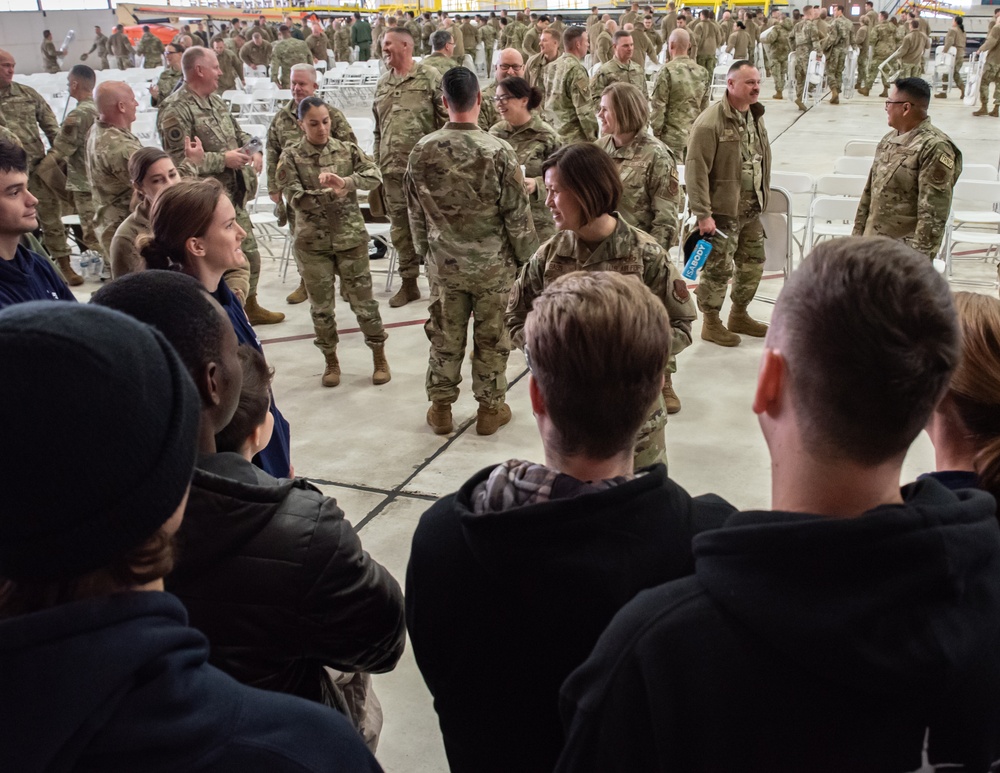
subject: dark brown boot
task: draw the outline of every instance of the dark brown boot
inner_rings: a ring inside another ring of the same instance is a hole
[[[403,278],[401,287],[397,292],[389,301],[389,306],[394,308],[403,306],[412,301],[420,299],[420,293],[416,278]]]
[[[265,309],[259,305],[256,294],[248,297],[244,306],[244,310],[251,325],[256,326],[261,325],[276,324],[282,322],[285,318],[285,314],[278,312],[273,312]]]
[[[734,305],[731,309],[727,325],[730,332],[748,335],[754,337],[762,337],[766,335],[769,325],[758,322],[749,315],[745,306],[741,307]]]
[[[981,105],[980,109],[974,112],[972,116],[984,116],[988,115],[988,110],[987,106],[984,101]]]
[[[62,257],[56,259],[56,263],[68,286],[78,286],[84,284],[84,278],[75,272],[71,265],[70,256]]]
[[[443,402],[434,401],[428,410],[426,418],[428,424],[433,430],[435,434],[442,435],[448,434],[453,431],[453,423],[451,405]]]
[[[372,383],[375,385],[381,385],[391,381],[391,372],[385,354],[385,349],[384,344],[379,344],[372,347],[373,359],[373,371]]]
[[[492,408],[481,405],[477,413],[476,433],[480,435],[492,435],[501,427],[510,422],[512,416],[510,407],[506,403],[502,403]]]
[[[1000,105],[994,105],[994,108],[988,113],[992,117],[1000,117]]]
[[[878,96],[881,98],[888,98],[889,94],[888,93],[888,88],[887,86],[883,86],[883,88],[882,93]]]
[[[327,387],[335,387],[339,385],[341,381],[341,373],[338,355],[334,352],[326,355],[326,367],[322,376],[321,381],[322,386]]]

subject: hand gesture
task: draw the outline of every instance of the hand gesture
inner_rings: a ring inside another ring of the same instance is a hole
[[[337,197],[345,196],[348,192],[346,179],[332,173],[325,172],[320,174],[319,181],[321,186],[331,189]]]
[[[240,150],[231,150],[224,153],[225,167],[229,169],[238,169],[250,163],[251,159],[248,155]]]
[[[185,158],[197,166],[201,164],[205,157],[205,152],[201,140],[197,137],[191,138],[185,137]]]

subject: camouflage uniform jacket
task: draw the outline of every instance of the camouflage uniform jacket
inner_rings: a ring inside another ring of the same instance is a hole
[[[279,188],[296,214],[294,240],[296,250],[307,252],[344,251],[368,242],[363,218],[357,202],[356,190],[372,190],[381,183],[382,177],[378,167],[356,144],[331,137],[324,146],[316,146],[303,137],[300,141],[284,148],[276,172]],[[319,175],[327,171],[349,180],[350,191],[345,196],[337,196],[334,191],[319,184]]]
[[[440,52],[434,52],[423,59],[421,63],[426,66],[434,68],[442,76],[449,70],[457,66],[456,61]]]
[[[613,271],[638,278],[663,302],[668,312],[673,330],[671,353],[676,355],[692,343],[691,327],[696,315],[695,305],[684,281],[664,249],[649,235],[630,225],[617,213],[613,213],[618,222],[615,231],[591,252],[574,231],[561,231],[541,246],[520,272],[512,288],[505,320],[514,345],[523,349],[524,337],[523,326],[535,300],[547,286],[560,277],[574,271]]]
[[[669,250],[674,244],[677,230],[680,199],[680,187],[677,166],[672,152],[662,142],[641,131],[630,143],[621,147],[616,147],[612,136],[604,136],[597,141],[597,145],[605,150],[612,158],[618,168],[623,190],[619,206],[622,215],[626,220],[654,238],[664,249]]]
[[[277,165],[284,149],[292,144],[298,143],[305,137],[297,119],[297,106],[294,100],[290,100],[276,114],[269,125],[266,143],[266,173],[268,192],[270,194],[282,192],[276,180]],[[331,118],[330,137],[345,143],[357,144],[357,138],[344,114],[337,108],[327,104]]]
[[[586,69],[578,58],[568,53],[563,53],[551,66],[555,68],[553,73],[551,94],[547,95],[545,106],[547,112],[553,119],[553,125],[565,145],[575,141],[593,141],[597,139],[598,128],[591,95],[589,78]]]
[[[161,106],[166,98],[170,96],[175,90],[182,77],[182,72],[179,70],[175,70],[170,67],[165,67],[159,77],[157,82],[158,96],[151,98],[151,106],[156,107]]]
[[[0,89],[0,113],[5,117],[7,126],[19,139],[22,146],[28,155],[29,171],[45,156],[45,150],[39,134],[39,127],[47,138],[50,144],[53,144],[59,132],[59,124],[51,108],[40,94],[30,87],[13,82],[5,89]]]
[[[393,175],[402,176],[406,170],[410,152],[420,139],[445,125],[447,118],[441,95],[441,76],[435,69],[415,63],[409,72],[400,76],[391,69],[379,78],[373,105],[373,111],[375,119],[374,138],[374,158],[384,176]]]
[[[821,51],[823,37],[818,26],[814,20],[803,20],[795,29],[795,44],[797,49],[803,52]]]
[[[650,125],[654,136],[672,148],[686,147],[690,128],[696,118],[709,105],[710,74],[688,56],[680,56],[665,64],[657,73],[651,97]]]
[[[71,191],[89,191],[90,187],[87,175],[86,150],[88,133],[97,119],[98,114],[94,101],[89,99],[82,101],[68,114],[52,147],[52,151],[58,158],[66,161],[66,190]]]
[[[128,130],[115,127],[97,120],[88,135],[86,155],[88,179],[95,207],[97,228],[117,228],[130,212],[133,189],[128,171],[128,161],[132,154],[141,147],[140,141]],[[176,164],[184,160],[183,151],[180,160],[175,159]]]
[[[560,142],[555,130],[538,115],[533,115],[527,124],[513,128],[508,121],[501,121],[491,128],[490,133],[495,136],[508,142],[513,148],[521,166],[525,166],[525,176],[535,179],[536,191],[529,195],[531,215],[539,242],[544,241],[554,235],[556,229],[551,213],[545,204],[546,192],[542,170],[543,161],[560,147]]]
[[[238,81],[242,82],[244,75],[243,65],[238,56],[232,50],[226,49],[218,56],[221,71],[216,92],[221,95],[223,92],[236,89]]]
[[[895,50],[897,46],[895,35],[895,29],[890,22],[886,21],[877,24],[871,31],[869,38],[869,42],[872,48],[872,55],[881,62],[890,56]]]
[[[410,224],[416,253],[425,257],[437,277],[462,281],[477,286],[510,285],[517,267],[527,261],[538,245],[517,156],[508,143],[482,131],[474,124],[448,122],[443,128],[421,139],[410,154],[405,179]]]
[[[45,71],[49,73],[55,73],[59,72],[59,68],[58,51],[51,40],[45,40],[41,45],[41,50]]]
[[[206,155],[197,170],[198,176],[215,178],[220,181],[235,206],[244,207],[249,192],[255,189],[257,179],[251,165],[232,170],[225,166],[225,152],[243,147],[252,137],[240,128],[229,109],[218,95],[199,96],[185,86],[175,93],[161,110],[158,119],[163,148],[178,167],[185,161],[185,138],[199,137]]]
[[[23,148],[21,141],[11,130],[4,125],[0,125],[0,140],[10,143]]]
[[[846,50],[851,44],[853,36],[853,23],[847,18],[843,16],[834,19],[830,27],[830,33],[824,41],[824,51],[831,52],[839,49]]]
[[[129,56],[136,53],[128,37],[122,32],[116,32],[110,36],[108,45],[111,53],[115,56]]]
[[[479,33],[484,45],[488,66],[491,65],[491,55],[496,41],[497,35],[496,31],[491,24],[486,24],[479,28]]]
[[[270,73],[272,81],[277,84],[283,89],[288,89],[290,85],[291,69],[295,64],[313,64],[312,52],[304,41],[293,38],[288,38],[275,43],[272,50],[271,69]]]
[[[962,154],[948,136],[932,125],[929,117],[908,133],[900,134],[893,130],[886,134],[879,143],[865,189],[858,207],[854,229],[856,235],[880,235],[901,240],[916,250],[932,258],[937,255],[945,232],[950,210],[954,185],[962,171]]]
[[[95,38],[92,47],[87,53],[92,53],[96,50],[99,58],[106,58],[109,52],[109,38],[102,33]]]
[[[622,64],[616,57],[602,65],[590,81],[590,89],[595,111],[599,106],[602,93],[606,87],[618,82],[630,83],[638,88],[643,95],[647,95],[645,72],[643,66],[631,61]]]
[[[555,66],[556,58],[550,61],[545,58],[544,54],[538,53],[527,60],[524,70],[524,77],[530,85],[537,87],[543,94],[543,106],[550,92],[551,77],[555,70]]]
[[[777,59],[784,62],[787,58],[791,50],[791,46],[790,33],[792,29],[792,21],[789,19],[784,19],[780,24],[776,25],[773,33],[771,33],[766,45],[772,60]]]
[[[239,53],[240,58],[243,62],[252,67],[259,66],[269,66],[272,56],[272,44],[265,39],[259,46],[251,40],[244,44]]]
[[[155,36],[151,33],[144,33],[136,47],[136,53],[144,56],[144,69],[151,69],[160,66],[165,48],[162,42]]]

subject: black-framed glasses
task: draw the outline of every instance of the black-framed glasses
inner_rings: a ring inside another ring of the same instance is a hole
[[[523,65],[511,64],[498,64],[497,66],[499,70],[505,71],[514,70],[519,71],[523,69]]]
[[[908,100],[891,100],[887,99],[885,102],[885,106],[896,104],[912,104],[912,102]]]
[[[491,99],[494,103],[499,105],[506,104],[513,97],[509,96],[495,96]]]

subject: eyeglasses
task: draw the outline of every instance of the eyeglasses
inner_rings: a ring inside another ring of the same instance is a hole
[[[523,69],[523,65],[509,64],[497,64],[497,68],[503,71],[507,71],[512,70],[519,71]]]
[[[912,104],[912,102],[905,100],[895,100],[897,101],[887,99],[884,104],[887,106],[895,104]]]
[[[506,104],[513,97],[509,96],[494,96],[492,99],[493,102],[499,105]]]

